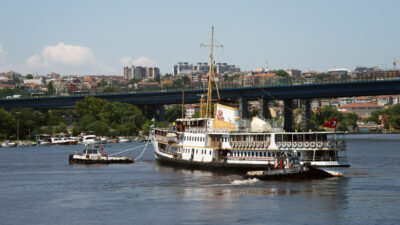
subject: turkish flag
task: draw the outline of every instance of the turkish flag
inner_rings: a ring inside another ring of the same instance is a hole
[[[338,119],[336,118],[332,118],[334,119],[330,119],[323,124],[323,127],[332,128],[336,128]]]

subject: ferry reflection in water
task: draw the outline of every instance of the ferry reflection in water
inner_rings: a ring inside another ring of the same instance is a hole
[[[180,177],[177,182],[175,191],[171,194],[179,196],[183,202],[188,202],[189,208],[193,207],[197,210],[209,215],[213,208],[223,209],[229,211],[228,215],[218,215],[219,219],[225,219],[234,213],[238,213],[245,208],[248,213],[252,208],[258,212],[261,208],[265,215],[269,215],[272,219],[276,215],[284,216],[284,211],[290,210],[291,213],[306,213],[308,218],[299,218],[300,224],[309,224],[311,219],[315,221],[323,221],[329,218],[330,223],[340,222],[336,218],[341,210],[348,208],[348,199],[346,191],[349,179],[345,177],[337,177],[317,179],[266,181],[255,179],[243,179],[241,175],[235,174],[197,170],[191,170],[156,164],[156,169],[167,177],[170,172]],[[239,214],[234,218],[240,218]]]

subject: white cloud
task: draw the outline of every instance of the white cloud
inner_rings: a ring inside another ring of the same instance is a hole
[[[12,65],[9,64],[6,59],[7,52],[4,49],[2,44],[0,42],[0,72],[7,72],[5,71],[13,70],[14,69]]]
[[[152,67],[157,66],[157,61],[149,59],[149,58],[142,56],[134,60],[130,57],[122,57],[120,60],[120,64],[124,66],[132,65],[139,66]]]
[[[0,42],[0,57],[4,57],[7,53],[3,48],[2,44]]]
[[[114,73],[115,69],[106,65],[105,65],[96,59],[93,53],[89,48],[81,46],[65,44],[62,42],[54,46],[45,46],[40,54],[36,54],[30,57],[26,61],[28,68],[47,72],[54,71],[62,73],[74,73],[85,74],[98,73],[105,74]]]

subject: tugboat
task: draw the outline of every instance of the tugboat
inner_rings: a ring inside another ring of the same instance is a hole
[[[82,155],[77,152],[74,154],[69,155],[69,164],[125,164],[132,163],[134,162],[132,158],[125,156],[108,156],[105,152],[102,146],[101,146],[99,150],[97,146],[91,145],[92,146],[88,146],[84,149],[83,150]]]
[[[302,166],[298,157],[287,154],[277,155],[275,158],[274,166],[270,165],[267,166],[267,170],[248,171],[244,177],[245,178],[255,178],[267,180],[272,179],[296,178],[305,177],[309,175],[309,168],[304,165]]]

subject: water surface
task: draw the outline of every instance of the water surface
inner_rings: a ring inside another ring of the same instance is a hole
[[[323,224],[399,224],[400,198],[400,139],[353,135],[348,138],[348,159],[352,166],[345,177],[296,181],[260,181],[256,179],[246,180],[239,174],[231,174],[202,171],[195,171],[159,165],[154,160],[151,147],[145,153],[142,158],[133,164],[123,165],[68,165],[68,156],[82,146],[34,147],[0,149],[0,224]],[[109,154],[143,144],[134,142],[104,146]],[[141,149],[124,154],[134,157],[140,154]]]

